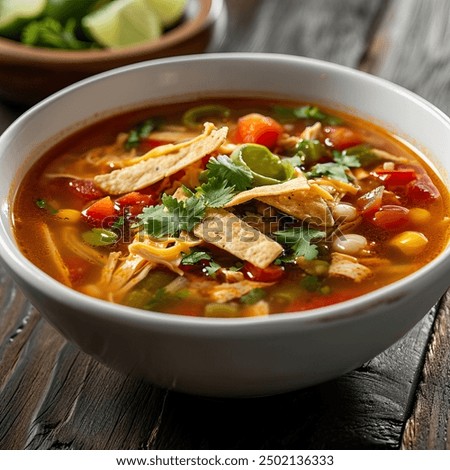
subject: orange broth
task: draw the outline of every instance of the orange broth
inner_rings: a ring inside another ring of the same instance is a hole
[[[402,163],[377,159],[363,167],[348,167],[351,183],[358,187],[356,194],[334,194],[333,211],[336,204],[353,205],[359,222],[349,231],[368,241],[360,253],[346,253],[372,272],[360,282],[343,276],[329,276],[326,272],[330,266],[337,227],[324,229],[327,235],[316,241],[317,255],[307,263],[295,261],[289,248],[266,268],[255,273],[247,261],[205,242],[192,251],[205,250],[209,257],[193,265],[179,265],[185,274],[180,275],[164,266],[154,266],[146,276],[120,298],[109,297],[103,288],[98,292],[92,287],[99,283],[109,252],[121,252],[124,258],[135,233],[132,228],[137,219],[128,209],[117,209],[116,226],[111,226],[111,220],[103,228],[116,233],[117,239],[110,245],[90,246],[81,235],[99,226],[86,216],[86,211],[94,202],[108,196],[91,184],[79,191],[74,181],[91,181],[96,174],[110,172],[117,165],[108,161],[107,145],[117,151],[117,135],[122,132],[125,140],[132,128],[151,116],[163,117],[163,129],[179,129],[183,112],[195,106],[219,103],[230,110],[230,115],[219,117],[214,114],[206,117],[218,126],[227,125],[230,129],[228,138],[231,145],[242,144],[237,128],[238,119],[253,113],[270,116],[282,126],[283,132],[298,139],[305,127],[315,125],[316,117],[281,120],[272,107],[280,102],[257,99],[221,99],[147,108],[112,117],[85,129],[58,143],[37,161],[23,179],[14,202],[13,221],[16,239],[24,255],[47,274],[81,292],[135,307],[182,315],[236,317],[300,311],[329,305],[356,297],[396,281],[419,269],[441,253],[448,242],[450,204],[448,191],[442,181],[419,155],[387,131],[360,118],[321,107],[323,113],[339,118],[342,122],[337,125],[322,123],[317,146],[327,154],[313,164],[334,163],[335,151],[341,154],[348,148],[366,145],[406,160]],[[245,294],[223,302],[208,297],[189,290],[189,283],[173,293],[164,292],[165,286],[184,275],[190,282],[211,281],[218,285],[227,284],[218,275],[221,271],[211,272],[212,261],[220,267],[232,268],[240,282],[259,279],[265,286],[253,288]],[[398,237],[412,232],[426,239],[426,245],[417,249],[414,244],[408,253],[399,248]],[[362,197],[381,185],[385,184],[381,206],[366,209]],[[133,151],[135,157],[144,154],[151,148],[169,142],[153,139],[143,137]],[[282,159],[292,157],[296,150],[282,145],[272,142],[270,151]],[[160,185],[156,183],[137,192],[153,198],[151,204],[160,203],[161,194],[155,194]],[[246,212],[258,213],[254,201],[233,210],[240,218]],[[167,187],[181,180],[187,186],[184,170],[166,179]],[[339,142],[338,130],[344,128],[350,130],[349,142]],[[81,256],[71,238],[75,236],[90,254]],[[314,165],[303,162],[299,169],[307,175]],[[385,181],[397,177],[408,179],[397,185]],[[293,109],[304,104],[283,102],[282,106]],[[200,171],[206,169],[208,158],[204,158],[198,163]],[[300,228],[304,222],[290,218],[290,224]],[[102,147],[101,159],[93,150]],[[111,195],[113,203],[122,195]],[[61,217],[70,213],[74,220]],[[278,236],[268,233],[269,238],[276,240]],[[432,186],[431,197],[428,189],[427,184]],[[91,150],[92,159],[85,158]],[[92,189],[92,194],[81,194]],[[275,218],[286,214],[276,213]],[[317,271],[318,266],[326,267]]]

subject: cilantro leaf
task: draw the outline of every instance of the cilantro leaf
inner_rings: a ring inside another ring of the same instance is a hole
[[[204,198],[205,202],[208,207],[216,208],[225,206],[233,197],[235,193],[234,186],[228,186],[226,180],[220,180],[216,177],[208,178],[208,181],[200,186],[197,190],[197,194]]]
[[[348,169],[348,167],[336,162],[328,162],[330,163],[317,164],[311,168],[310,172],[307,173],[307,178],[313,178],[317,177],[326,176],[330,177],[330,178],[345,182],[349,182],[349,177],[346,172]]]
[[[203,270],[209,276],[214,279],[216,277],[216,273],[221,267],[219,264],[211,260],[209,264],[209,266],[205,266]]]
[[[208,175],[207,173],[208,179],[212,178],[216,178],[220,181],[226,181],[228,186],[232,186],[238,191],[243,191],[252,187],[253,176],[249,168],[245,166],[236,165],[228,156],[220,155],[217,158],[212,156],[207,165]]]
[[[302,279],[300,283],[301,287],[310,292],[317,292],[324,295],[330,294],[331,290],[330,286],[324,283],[324,279],[314,275],[307,275]]]
[[[318,250],[316,245],[311,244],[311,240],[318,239],[325,237],[326,233],[320,230],[304,227],[294,227],[289,229],[281,231],[278,231],[274,233],[279,243],[289,246],[293,253],[293,257],[298,257],[303,256],[306,260],[311,260],[316,258],[318,254]]]
[[[155,205],[143,209],[142,213],[136,217],[141,220],[137,225],[142,225],[145,231],[150,235],[156,238],[161,238],[167,236],[174,235],[178,232],[176,220],[172,213],[166,211],[164,205]]]
[[[347,154],[346,151],[342,152],[341,152],[334,150],[333,153],[333,160],[337,163],[345,166],[350,168],[352,167],[356,168],[357,167],[361,167],[361,163],[359,157],[356,155]]]
[[[141,123],[133,129],[130,132],[127,139],[124,144],[125,148],[128,150],[138,146],[142,140],[148,137],[152,131],[156,129],[161,123],[161,118],[150,118]]]
[[[158,289],[154,295],[150,300],[143,308],[149,310],[159,309],[175,301],[184,299],[189,296],[190,292],[186,289],[182,289],[178,291],[173,293],[167,291],[164,287]]]
[[[112,228],[119,229],[123,228],[123,227],[125,224],[125,217],[123,216],[119,216],[116,221],[111,225]]]
[[[293,155],[295,156],[283,158],[282,161],[288,163],[294,167],[300,167],[302,164],[302,160],[300,156],[296,155]]]
[[[50,214],[54,214],[58,213],[58,210],[51,206],[46,200],[42,199],[37,199],[35,202],[36,206],[41,209],[43,209],[50,213]]]
[[[345,149],[342,153],[348,156],[353,156],[357,158],[361,166],[365,167],[374,164],[380,160],[378,156],[373,153],[373,149],[370,145],[366,144],[362,144]]]
[[[65,25],[53,18],[46,17],[39,20],[33,21],[26,25],[23,30],[21,36],[21,40],[24,44],[43,47],[62,49],[76,50],[92,48],[92,43],[79,40],[76,36],[75,30],[77,26],[75,18],[70,18]]]
[[[178,200],[172,196],[164,194],[161,201],[177,226],[176,234],[183,230],[190,231],[202,220],[205,214],[206,207],[204,202],[201,198],[191,197],[184,200]]]
[[[145,231],[150,235],[159,238],[166,236],[177,236],[182,230],[190,231],[204,218],[206,207],[204,201],[200,198],[194,197],[190,197],[185,200],[178,200],[172,196],[168,195],[163,195],[162,200],[162,204],[144,208],[142,213],[137,216],[140,221],[139,225],[143,225]]]
[[[181,264],[183,265],[190,266],[194,265],[203,260],[211,260],[211,256],[206,252],[202,251],[194,251],[189,254],[182,257]]]
[[[300,281],[301,287],[310,292],[317,292],[322,286],[322,281],[318,276],[312,275],[307,275]]]
[[[253,305],[266,296],[266,292],[264,289],[260,288],[254,288],[246,294],[244,295],[240,298],[240,302],[244,303],[248,305]]]
[[[273,109],[276,115],[279,120],[286,121],[298,119],[310,119],[315,121],[319,121],[329,125],[337,125],[342,123],[342,119],[338,117],[327,114],[320,110],[317,106],[310,106],[303,106],[295,108],[291,108],[282,106],[274,106]]]
[[[161,238],[167,236],[176,236],[183,230],[189,232],[204,218],[206,207],[204,202],[201,198],[191,197],[180,201],[172,196],[165,194],[162,198],[162,204],[155,206],[145,207],[141,214],[137,216],[140,221],[139,225],[143,225],[146,232],[151,235],[157,238]]]

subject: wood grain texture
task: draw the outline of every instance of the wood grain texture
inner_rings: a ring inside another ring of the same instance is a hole
[[[380,76],[389,79],[426,98],[445,112],[450,114],[450,2],[446,0],[428,0],[424,1],[394,0],[386,9],[384,18],[365,57],[363,67]]]
[[[436,319],[432,338],[429,344],[425,362],[413,412],[406,424],[402,440],[402,448],[415,450],[432,449],[450,450],[450,323],[450,290],[443,299]]]
[[[445,431],[449,401],[448,380],[438,378],[448,373],[448,307],[441,308],[434,331],[432,353],[428,353],[426,371],[421,375],[427,345],[434,323],[435,311],[430,312],[399,342],[357,370],[331,382],[307,389],[275,397],[242,400],[212,400],[161,390],[141,380],[119,374],[98,363],[64,340],[30,305],[0,265],[0,449],[364,449],[399,448],[404,424],[411,412],[418,380],[422,377],[419,395],[403,439],[403,448],[448,448]],[[439,104],[448,90],[450,52],[444,44],[438,51],[432,50],[439,38],[448,39],[446,0],[395,0],[347,0],[343,2],[328,0],[228,0],[229,18],[227,33],[218,47],[219,51],[248,51],[281,52],[323,59],[375,72],[411,88]],[[0,104],[0,132],[20,111]],[[422,67],[419,78],[410,76],[413,70]],[[448,297],[443,305],[450,305]]]
[[[291,54],[321,59],[353,67],[358,66],[361,58],[366,53],[367,41],[371,36],[373,26],[377,24],[378,16],[383,13],[387,0],[346,0],[342,2],[326,0],[228,0],[230,15],[230,23],[227,35],[221,45],[220,51],[270,52]]]

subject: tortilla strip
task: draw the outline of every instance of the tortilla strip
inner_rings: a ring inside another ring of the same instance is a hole
[[[353,280],[354,282],[358,283],[371,276],[372,274],[371,269],[358,262],[357,258],[344,254],[335,252],[331,254],[332,259],[328,274],[331,277],[341,277]]]
[[[320,226],[333,225],[334,221],[328,205],[323,197],[325,195],[328,200],[333,197],[324,189],[316,185],[310,185],[303,175],[299,175],[298,177],[281,184],[260,186],[238,194],[224,207],[229,207],[243,203],[255,198],[279,210],[300,220],[310,221]]]
[[[253,199],[260,199],[265,196],[275,196],[294,192],[295,191],[309,191],[310,187],[304,175],[300,175],[297,177],[279,184],[259,186],[249,190],[243,191],[234,196],[232,200],[227,203],[224,207],[230,207],[241,204]]]
[[[232,254],[241,260],[248,261],[258,267],[263,269],[270,265],[283,251],[283,247],[276,242],[252,227],[233,214],[223,209],[208,209],[205,219],[196,226],[193,232],[199,238]]]
[[[302,192],[297,191],[277,196],[270,196],[258,198],[261,201],[274,207],[280,211],[293,217],[299,220],[305,221],[320,227],[330,227],[334,225],[334,219],[328,205],[324,199],[312,191]]]
[[[224,303],[234,299],[239,298],[256,288],[266,288],[272,286],[274,283],[245,280],[234,283],[218,283],[212,280],[194,280],[189,283],[188,288],[191,293],[198,296],[209,300],[213,302]]]
[[[155,148],[142,157],[133,165],[105,174],[95,176],[94,181],[96,185],[107,193],[115,195],[131,192],[144,188],[160,180],[177,172],[187,166],[197,161],[216,150],[225,142],[228,130],[227,126],[217,130],[212,123],[205,123],[205,128],[204,133],[192,140],[175,145],[171,144]],[[160,155],[159,153],[164,146],[167,150],[170,146],[171,152]]]
[[[345,182],[337,180],[331,178],[323,177],[324,178],[319,178],[311,180],[310,181],[311,184],[315,184],[319,186],[321,185],[325,186],[330,186],[336,190],[342,193],[349,193],[353,195],[357,194],[360,188],[350,183]]]
[[[252,290],[256,288],[263,288],[271,285],[274,283],[265,283],[252,281],[248,280],[243,281],[229,284],[223,284],[216,286],[210,288],[208,292],[208,296],[211,301],[219,303],[224,303],[234,299],[239,298],[248,293]]]

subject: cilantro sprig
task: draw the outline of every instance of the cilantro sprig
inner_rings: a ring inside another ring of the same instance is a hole
[[[240,302],[249,305],[253,305],[264,298],[266,296],[266,292],[264,289],[260,288],[254,288],[246,294],[244,295],[240,298]]]
[[[342,152],[334,150],[332,154],[333,161],[326,163],[319,163],[313,166],[307,174],[307,178],[312,178],[324,176],[341,181],[346,182],[350,181],[352,178],[350,174],[350,168],[354,168],[361,167],[361,163],[358,155],[354,155],[345,151]]]
[[[143,212],[136,217],[140,220],[136,226],[141,226],[148,234],[157,238],[168,236],[178,236],[181,231],[191,231],[204,217],[207,208],[216,208],[225,206],[233,197],[237,191],[242,191],[251,187],[253,179],[252,173],[248,168],[234,164],[228,156],[220,155],[209,160],[204,176],[205,182],[194,191],[184,187],[186,198],[179,200],[169,195],[163,195],[161,200],[162,204],[144,208]]]
[[[336,116],[329,115],[320,110],[317,106],[304,106],[292,108],[283,106],[277,106],[272,107],[278,120],[285,121],[290,121],[300,119],[308,119],[321,122],[325,124],[332,125],[338,125],[342,123],[342,119]]]
[[[206,177],[207,177],[208,181],[212,178],[216,178],[217,180],[226,182],[226,186],[234,188],[237,191],[243,191],[252,187],[253,177],[251,171],[247,166],[237,165],[227,156],[220,155],[217,157],[213,157],[208,161]]]
[[[36,46],[61,49],[78,50],[92,48],[93,44],[90,42],[79,40],[76,35],[77,23],[75,19],[71,18],[64,24],[54,18],[46,17],[42,19],[34,21],[25,26],[21,36],[21,41],[25,44],[32,46]]]
[[[310,242],[314,240],[318,240],[325,237],[326,233],[317,229],[305,227],[293,227],[286,230],[278,231],[273,234],[277,237],[277,241],[283,245],[287,246],[291,254],[290,258],[296,258],[302,256],[307,260],[315,259],[318,255],[318,249],[316,245]]]
[[[349,182],[349,177],[347,173],[348,167],[339,163],[331,162],[327,163],[323,163],[314,165],[311,169],[306,175],[308,179],[324,176],[337,180],[345,182]]]
[[[192,252],[182,257],[181,264],[187,266],[192,266],[198,264],[199,262],[204,260],[207,261],[211,260],[211,256],[209,253],[202,251],[192,251]]]
[[[184,230],[189,232],[204,218],[206,209],[205,203],[203,199],[192,196],[184,200],[178,200],[172,196],[166,194],[162,196],[162,204],[144,208],[142,213],[136,217],[139,219],[138,226],[143,226],[144,230],[150,235],[159,238],[170,236],[177,236]]]
[[[124,144],[126,150],[130,150],[133,148],[138,147],[142,140],[146,138],[156,129],[161,125],[161,119],[157,117],[155,118],[150,118],[139,124],[134,128],[130,132],[127,139]]]
[[[233,197],[235,193],[235,186],[229,186],[228,180],[221,180],[217,177],[210,177],[207,182],[203,184],[197,189],[197,193],[205,202],[206,206],[213,208],[217,208],[225,206]]]

